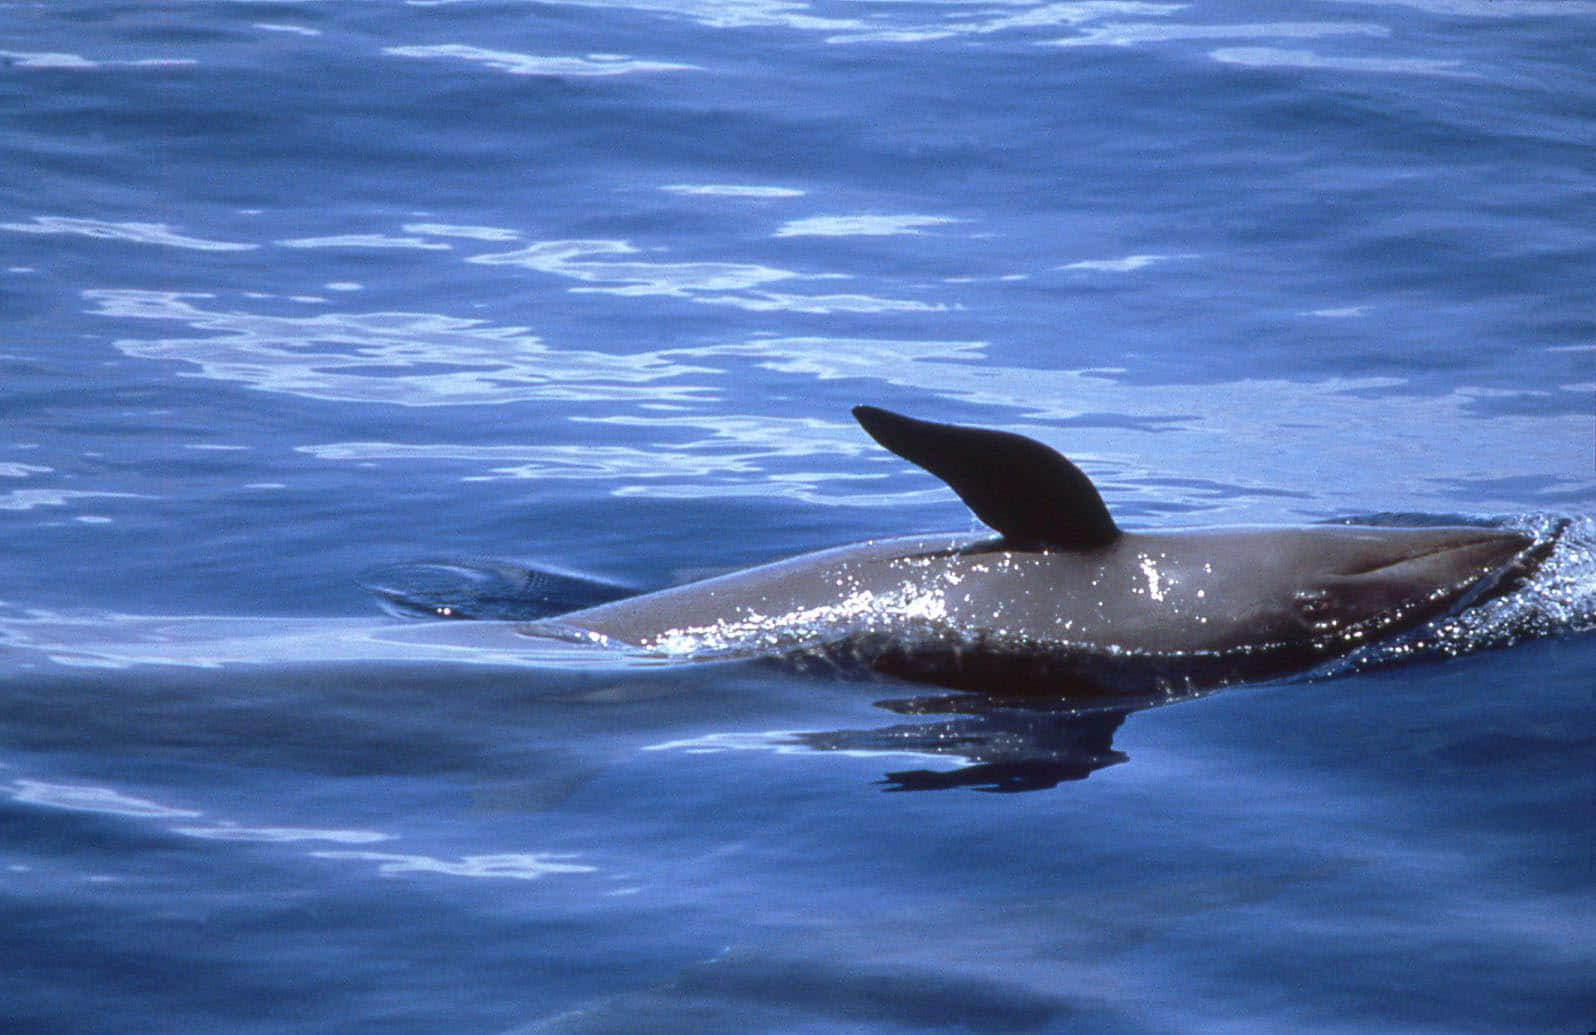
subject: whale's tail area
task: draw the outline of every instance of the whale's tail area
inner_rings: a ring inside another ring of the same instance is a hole
[[[443,618],[510,621],[530,621],[591,607],[637,594],[636,589],[582,575],[500,562],[447,562],[396,563],[364,574],[357,581],[361,587],[376,595],[382,608],[397,617],[431,619]]]

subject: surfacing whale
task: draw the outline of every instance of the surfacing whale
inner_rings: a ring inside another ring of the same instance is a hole
[[[577,610],[526,627],[531,634],[622,644],[660,654],[695,659],[764,655],[824,658],[947,687],[1004,695],[1173,693],[1298,672],[1504,591],[1532,566],[1542,545],[1520,532],[1480,527],[1400,528],[1337,525],[1124,531],[1118,527],[1088,476],[1050,447],[1016,434],[919,420],[862,405],[852,413],[877,443],[942,479],[997,536],[947,534],[888,539],[829,549],[707,580]]]

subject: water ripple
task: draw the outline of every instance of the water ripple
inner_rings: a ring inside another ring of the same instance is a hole
[[[778,186],[723,184],[673,184],[660,187],[663,192],[689,196],[726,197],[765,199],[791,198],[804,196],[806,191]]]
[[[453,862],[421,854],[407,854],[351,849],[324,849],[307,853],[310,858],[378,863],[378,875],[385,876],[425,873],[471,878],[500,878],[531,880],[551,875],[596,873],[597,867],[569,861],[577,857],[569,853],[514,853],[467,855]],[[184,820],[203,816],[200,810],[173,807],[101,786],[18,779],[0,786],[0,793],[18,803],[62,810],[148,820]],[[309,842],[342,845],[367,845],[395,840],[394,835],[371,830],[282,826],[245,827],[225,820],[205,825],[180,825],[169,828],[172,833],[201,840],[250,844],[291,845]]]
[[[370,844],[393,840],[393,835],[374,831],[286,827],[244,827],[224,822],[209,826],[175,827],[173,831],[181,835],[207,840],[271,844],[287,844],[311,841],[341,844]]]
[[[383,48],[386,55],[424,59],[458,59],[517,76],[603,77],[640,73],[700,70],[696,65],[638,60],[621,55],[591,54],[584,57],[552,57],[491,50],[460,44],[427,45]]]
[[[661,296],[680,298],[702,303],[733,306],[752,311],[783,311],[813,313],[857,312],[870,313],[944,311],[944,304],[882,298],[859,294],[805,295],[764,290],[768,284],[798,280],[835,279],[835,275],[809,275],[760,264],[720,262],[658,262],[616,257],[639,255],[641,250],[626,240],[544,240],[515,251],[472,256],[467,262],[489,265],[513,265],[579,282],[583,286],[570,289],[575,292],[612,294],[626,297]]]
[[[1587,0],[1335,0],[1341,3],[1374,6],[1387,6],[1404,7],[1447,16],[1489,18],[1516,18],[1528,16],[1578,16],[1596,13],[1596,4]]]
[[[32,223],[0,223],[0,230],[37,235],[75,235],[107,240],[116,240],[212,252],[243,251],[258,248],[256,244],[207,240],[187,236],[175,232],[163,223],[124,222],[52,216],[35,216]]]
[[[411,223],[403,225],[402,229],[409,234],[439,237],[451,237],[497,243],[518,240],[521,235],[517,230],[487,226],[428,223]]]
[[[206,295],[115,289],[85,291],[96,315],[135,319],[178,321],[207,334],[197,337],[116,341],[116,347],[128,356],[161,361],[179,360],[197,365],[204,377],[318,399],[423,406],[520,402],[535,399],[571,401],[689,401],[711,392],[704,385],[664,383],[713,370],[673,362],[653,353],[633,356],[549,347],[524,328],[491,325],[483,321],[412,312],[329,313],[306,317],[286,317],[201,307]]]
[[[0,477],[15,478],[28,478],[36,474],[49,473],[55,470],[51,467],[17,463],[5,462],[0,464]]]
[[[464,856],[453,862],[429,856],[391,853],[354,851],[322,851],[310,853],[314,858],[378,862],[378,874],[385,877],[417,873],[437,874],[469,878],[532,880],[555,874],[584,874],[597,872],[597,867],[566,861],[576,857],[569,854],[543,853],[512,853]]]
[[[259,22],[252,23],[251,27],[261,31],[274,32],[312,37],[323,35],[321,30],[297,25],[281,23],[268,23]]]
[[[14,781],[7,790],[13,801],[71,811],[79,811],[140,818],[185,818],[201,816],[199,811],[169,807],[146,799],[129,796],[108,788],[23,779]]]
[[[1408,389],[1402,379],[1369,377],[1299,381],[1259,378],[1212,384],[1168,384],[1151,394],[1107,371],[1046,369],[1004,365],[983,342],[791,336],[628,354],[551,347],[525,329],[430,313],[380,312],[279,316],[218,307],[205,295],[119,289],[84,292],[99,316],[184,323],[191,335],[115,342],[128,357],[194,364],[206,378],[313,398],[424,407],[552,400],[626,402],[653,409],[707,407],[753,368],[800,378],[863,380],[862,400],[888,385],[991,413],[985,421],[1056,443],[1087,463],[1121,505],[1226,512],[1225,520],[1282,520],[1278,498],[1216,500],[1171,494],[1161,479],[1209,472],[1215,455],[1273,491],[1312,488],[1311,516],[1366,509],[1397,485],[1407,486],[1401,504],[1416,509],[1454,509],[1458,481],[1481,487],[1470,506],[1518,505],[1519,497],[1490,491],[1499,481],[1533,469],[1566,495],[1590,491],[1589,470],[1566,445],[1581,435],[1581,418],[1556,405],[1481,415],[1485,389],[1461,386],[1441,396]],[[835,503],[818,489],[821,482],[864,477],[883,469],[816,471],[773,470],[730,429],[738,414],[652,414],[641,427],[701,429],[717,446],[606,444],[599,450],[545,444],[545,448],[335,443],[311,447],[327,458],[423,456],[430,449],[440,458],[481,459],[495,468],[477,477],[591,477],[624,479],[617,491],[676,495],[768,494]],[[613,264],[576,262],[576,277],[632,276],[637,290],[696,291],[703,283],[757,283],[765,267],[618,263],[629,272],[598,271]],[[1124,428],[1167,428],[1176,417],[1184,434],[1162,436],[1155,453],[1125,439]],[[13,509],[56,502],[24,490],[10,499]],[[919,499],[938,490],[915,479],[915,493],[860,498]],[[1214,406],[1215,391],[1248,401],[1244,407]],[[781,429],[785,413],[753,416],[769,430]],[[1315,457],[1311,483],[1305,485],[1301,457]],[[1490,449],[1459,450],[1459,441],[1492,442]],[[1349,440],[1346,427],[1365,429]]]
[[[1453,60],[1410,58],[1370,58],[1320,55],[1311,51],[1260,47],[1218,48],[1208,55],[1221,63],[1250,67],[1307,69],[1341,71],[1408,74],[1456,78],[1479,78],[1478,74],[1461,70],[1461,61]]]
[[[140,494],[108,491],[64,490],[50,489],[17,489],[0,496],[0,510],[11,511],[26,511],[45,506],[54,507],[63,506],[73,500],[92,498],[149,498]]]
[[[907,214],[901,215],[817,216],[789,221],[776,231],[776,238],[814,236],[822,237],[918,235],[923,228],[940,226],[960,222],[953,218],[936,216]]]
[[[557,5],[588,8],[640,10],[689,20],[706,27],[733,29],[761,27],[776,27],[814,31],[837,31],[863,28],[867,24],[857,19],[824,17],[809,13],[813,8],[811,4],[797,0],[556,0]]]
[[[602,287],[591,288],[624,295],[669,295],[687,298],[707,291],[740,291],[800,276],[794,272],[761,265],[717,262],[660,263],[637,260],[618,261],[610,257],[637,255],[640,249],[622,240],[556,240],[535,243],[517,251],[476,255],[467,261],[485,265],[513,265]]]
[[[123,60],[92,60],[73,53],[53,52],[0,51],[0,65],[32,69],[65,70],[90,70],[108,68],[162,68],[178,66],[190,66],[197,63],[192,59],[158,58]]]
[[[300,249],[327,248],[447,250],[452,249],[451,245],[414,236],[404,237],[382,234],[346,234],[279,240],[274,243],[281,247]]]
[[[1116,259],[1083,260],[1056,267],[1060,271],[1114,272],[1135,272],[1155,264],[1172,260],[1197,258],[1190,254],[1135,254]]]
[[[1217,24],[1207,25],[1183,23],[1112,23],[1086,29],[1079,35],[1051,41],[1052,45],[1073,47],[1090,46],[1126,47],[1147,43],[1197,39],[1318,38],[1335,35],[1390,36],[1389,27],[1367,23],[1301,22],[1276,22],[1271,23]]]
[[[783,498],[824,505],[865,507],[926,500],[942,491],[922,484],[889,491],[876,486],[862,491],[860,483],[875,483],[885,475],[852,469],[835,461],[876,452],[851,422],[741,415],[712,417],[655,415],[582,418],[579,422],[634,428],[673,438],[686,432],[688,440],[632,446],[533,443],[509,445],[342,442],[296,447],[322,460],[363,461],[459,460],[487,464],[487,470],[462,477],[469,482],[502,480],[593,480],[612,483],[614,496],[671,499]],[[801,468],[786,462],[795,459],[807,461]]]

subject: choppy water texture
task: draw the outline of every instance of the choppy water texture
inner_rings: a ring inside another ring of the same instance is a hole
[[[0,778],[0,1020],[23,1031],[1588,1031],[1596,1022],[1593,584],[1592,313],[1596,5],[1585,0],[1322,0],[1305,3],[626,1],[216,3],[0,3]],[[869,443],[846,414],[858,402],[1037,436],[1077,459],[1127,527],[1450,515],[1564,532],[1547,565],[1519,592],[1316,675],[1147,708],[1026,707],[750,662],[681,665],[528,640],[505,622],[403,622],[364,586],[401,571],[474,601],[528,567],[641,590],[851,540],[970,527],[950,492]]]

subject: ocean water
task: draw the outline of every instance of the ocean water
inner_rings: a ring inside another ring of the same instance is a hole
[[[905,2],[858,0],[504,0],[104,3],[0,3],[0,1025],[9,1031],[894,1032],[1585,1032],[1596,1024],[1596,462],[1593,445],[1596,3],[1580,0]],[[847,415],[857,402],[1035,435],[1081,463],[1126,527],[1318,521],[1366,514],[1449,515],[1565,531],[1540,577],[1492,608],[1333,670],[1133,712],[1005,708],[898,683],[744,663],[658,665],[534,647],[500,623],[401,620],[370,590],[374,572],[487,574],[544,566],[640,590],[867,537],[971,527],[949,490],[871,444]]]

